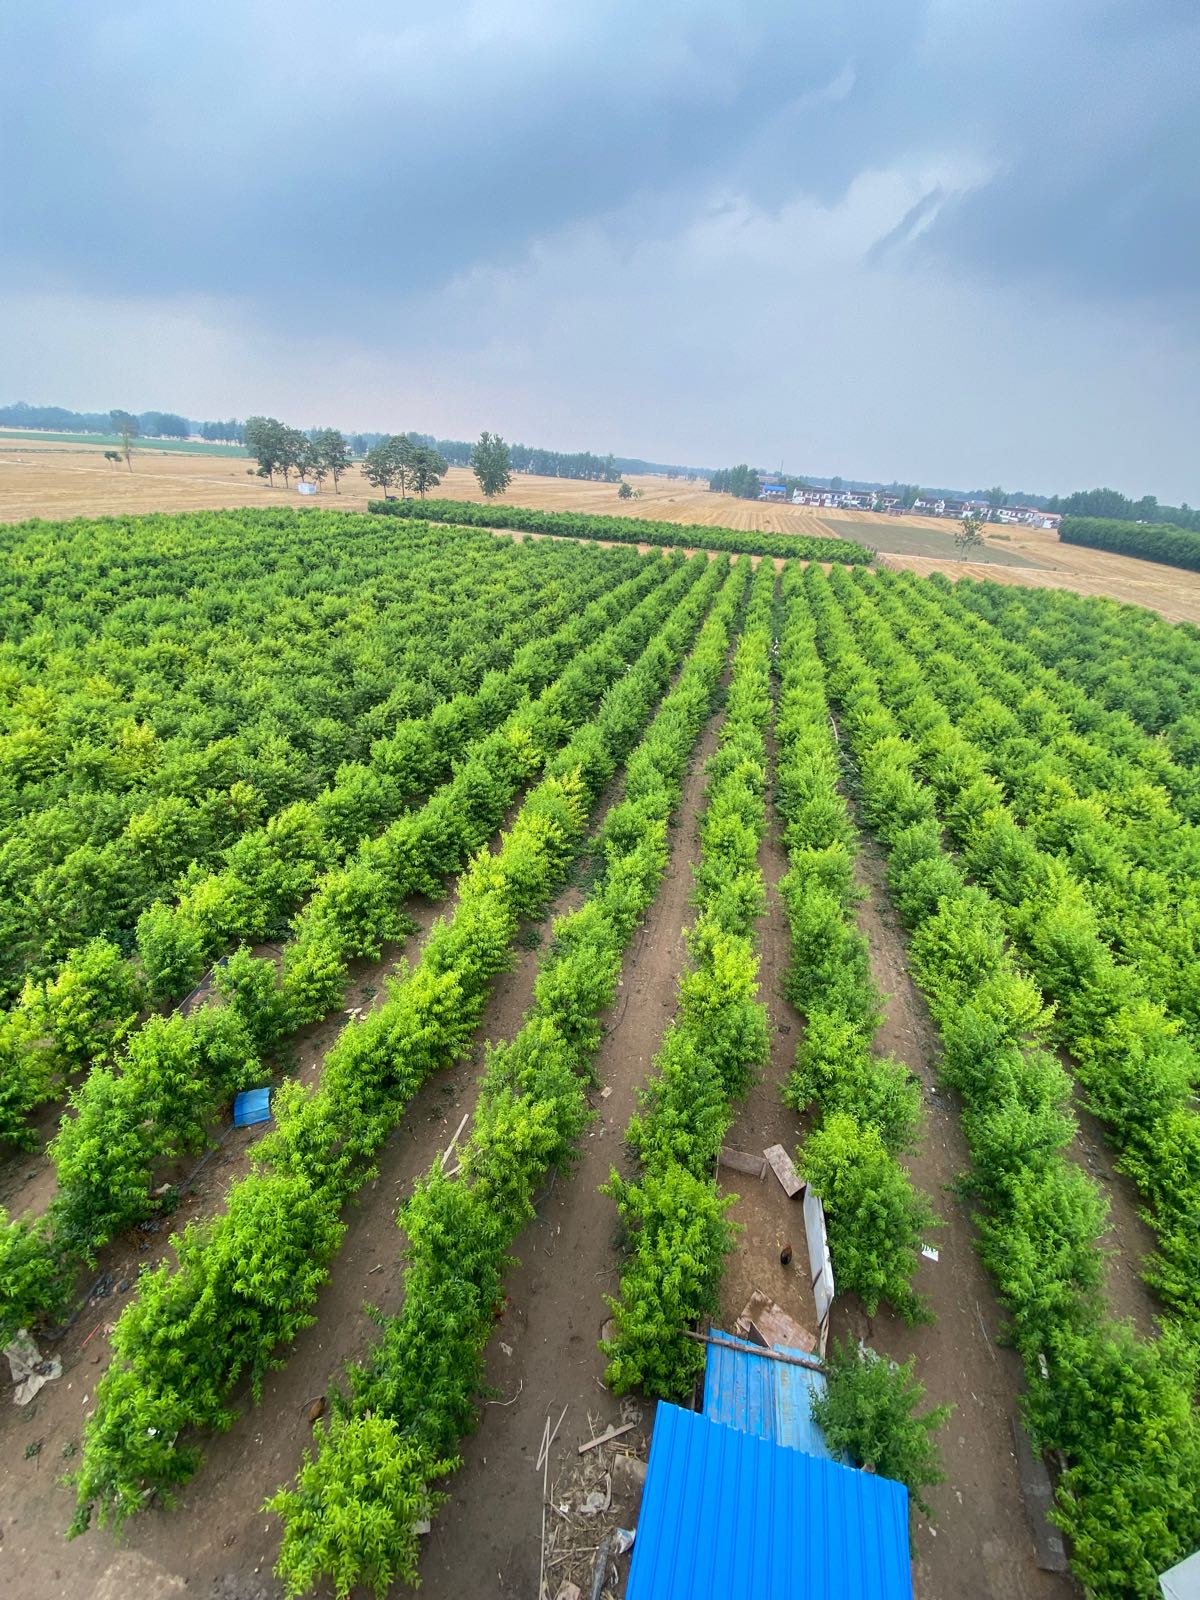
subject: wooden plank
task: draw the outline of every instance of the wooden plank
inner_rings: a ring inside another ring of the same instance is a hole
[[[785,1312],[778,1304],[771,1301],[760,1291],[756,1290],[735,1323],[735,1329],[741,1337],[755,1341],[767,1348],[779,1343],[808,1352],[817,1348],[817,1337]]]
[[[592,1439],[578,1447],[578,1454],[583,1454],[597,1447],[605,1444],[634,1429],[638,1425],[635,1423],[628,1423],[616,1427],[610,1426],[603,1434]]]
[[[776,1144],[765,1149],[763,1153],[765,1159],[770,1166],[790,1199],[803,1191],[805,1184],[799,1177],[793,1162],[782,1145]]]
[[[740,1353],[801,1367],[818,1372],[824,1372],[824,1365],[820,1362],[758,1346],[749,1347],[715,1335],[697,1333],[690,1330],[684,1330],[684,1336],[697,1342],[736,1350]]]
[[[458,1127],[449,1144],[440,1159],[440,1166],[444,1170],[447,1162],[455,1147],[465,1127],[470,1115],[468,1110],[463,1116]]]
[[[767,1168],[767,1163],[764,1157],[722,1146],[719,1155],[719,1164],[723,1167],[750,1175],[759,1179],[764,1178]]]

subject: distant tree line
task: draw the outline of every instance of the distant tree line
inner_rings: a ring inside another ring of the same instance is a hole
[[[1172,525],[1187,530],[1200,531],[1200,512],[1184,503],[1179,507],[1160,505],[1155,496],[1148,495],[1135,502],[1118,491],[1107,488],[1098,488],[1086,491],[1079,491],[1065,497],[1053,497],[1046,502],[1046,508],[1066,516]]]
[[[114,430],[112,424],[113,412],[97,413],[76,412],[57,407],[39,407],[20,402],[14,405],[0,407],[0,427],[34,430],[107,434]],[[136,431],[141,437],[164,438],[187,438],[198,426],[179,414],[156,411],[148,411],[138,414],[120,412],[120,416],[132,416],[137,425]]]
[[[1200,571],[1200,537],[1176,524],[1071,516],[1064,516],[1058,535],[1062,542],[1118,553],[1194,571]]]
[[[510,471],[552,477],[618,483],[623,469],[612,454],[602,458],[588,451],[567,453],[518,444],[505,445],[508,452]],[[478,442],[434,438],[430,435],[411,433],[406,436],[417,444],[436,451],[449,465],[471,466],[473,454],[478,450]],[[358,435],[353,442],[363,439],[368,448],[381,440],[382,435]]]
[[[602,459],[590,452],[564,453],[517,444],[508,446],[512,471],[545,476],[615,483],[619,481],[621,475],[611,454]]]
[[[245,440],[244,424],[234,417],[224,421],[203,421],[195,426],[200,438],[210,442],[244,444]]]
[[[256,472],[273,486],[276,473],[282,476],[285,487],[289,487],[291,476],[320,485],[331,478],[336,494],[342,476],[352,463],[349,444],[340,431],[332,428],[314,429],[306,433],[270,417],[255,416],[245,419],[244,435],[247,451],[258,461]]]
[[[1004,505],[1028,505],[1071,516],[1167,524],[1200,532],[1200,511],[1184,504],[1178,507],[1160,504],[1152,494],[1135,501],[1115,489],[1101,488],[1048,497],[1027,491],[935,489],[908,484],[772,475],[772,481],[783,482],[790,494],[797,486],[896,494],[907,507],[919,496],[987,500],[994,510]],[[707,479],[711,490],[754,500],[761,490],[761,475],[745,463],[717,471],[584,452],[560,452],[517,444],[507,446],[510,471],[618,484],[624,474],[652,474]],[[73,433],[112,433],[111,412],[92,413],[19,402],[0,407],[0,427]],[[210,442],[245,444],[247,423],[235,419],[196,421],[175,413],[148,411],[133,415],[138,436],[149,438],[200,438]],[[439,455],[449,465],[470,467],[477,443],[411,432],[401,436],[359,431],[344,438],[352,458],[362,459],[381,441],[402,437]],[[303,436],[311,440],[324,429],[310,429]]]

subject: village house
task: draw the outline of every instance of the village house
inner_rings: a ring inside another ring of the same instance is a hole
[[[1025,526],[1057,531],[1061,520],[1060,515],[1037,508],[1025,506],[1007,506],[999,508],[995,513],[995,520],[1004,524]]]

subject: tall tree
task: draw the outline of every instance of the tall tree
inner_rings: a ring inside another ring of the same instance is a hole
[[[959,529],[955,534],[955,546],[961,558],[965,559],[978,554],[984,549],[981,520],[978,516],[967,514],[961,518]]]
[[[505,491],[511,482],[510,457],[508,448],[501,436],[491,434],[485,430],[472,450],[470,463],[482,491],[489,499]]]
[[[306,445],[301,457],[298,470],[301,479],[311,480],[319,489],[329,475],[329,469],[315,438],[306,438]]]
[[[362,468],[363,476],[368,482],[382,490],[386,496],[388,490],[394,483],[399,483],[402,489],[408,480],[409,464],[413,447],[408,439],[400,435],[390,435],[382,439],[367,451]]]
[[[249,454],[258,461],[258,475],[267,478],[273,488],[274,471],[282,469],[283,439],[284,425],[274,418],[257,415],[246,418],[244,426],[244,441]]]
[[[991,510],[995,512],[1007,504],[1008,496],[1001,486],[997,485],[987,491],[985,498]]]
[[[435,488],[440,484],[448,469],[448,462],[434,449],[425,445],[417,445],[412,448],[408,464],[408,478],[414,490],[424,498],[427,490]]]
[[[114,410],[109,413],[113,432],[119,436],[121,443],[121,451],[129,471],[132,471],[131,459],[133,440],[139,435],[139,426],[137,418],[129,412],[121,410]]]
[[[285,488],[290,486],[290,474],[294,472],[303,476],[312,454],[311,445],[308,438],[301,430],[281,425],[279,439],[279,456],[276,468],[283,472]]]
[[[321,469],[321,481],[326,475],[332,478],[336,494],[340,492],[339,487],[340,478],[351,464],[351,452],[347,441],[339,430],[331,428],[317,430],[312,439],[312,470]]]

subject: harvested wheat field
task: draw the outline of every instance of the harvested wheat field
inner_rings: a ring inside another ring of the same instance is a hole
[[[992,578],[1001,583],[1062,588],[1146,606],[1173,621],[1200,622],[1200,575],[1097,551],[1061,545],[1054,534],[1031,530],[987,531],[987,558],[965,564],[953,555],[953,525],[935,519],[813,509],[746,501],[709,493],[702,483],[650,476],[630,478],[641,498],[618,502],[614,485],[517,475],[504,503],[555,510],[629,516],[745,530],[854,538],[879,550],[888,566],[917,572]],[[105,461],[101,447],[8,439],[0,432],[0,523],[35,518],[66,518],[300,503],[294,489],[270,488],[255,476],[250,462],[242,457],[135,450],[132,472]],[[328,487],[311,504],[361,510],[377,494],[354,469],[346,476],[336,497]],[[447,498],[480,502],[484,499],[470,470],[452,467],[439,493]]]

